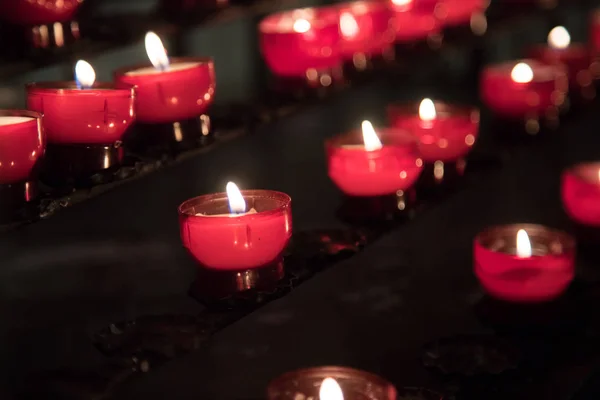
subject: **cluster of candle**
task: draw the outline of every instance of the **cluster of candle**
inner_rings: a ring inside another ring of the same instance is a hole
[[[358,1],[328,6],[293,10],[270,15],[261,21],[259,28],[261,49],[267,64],[275,74],[286,77],[305,77],[310,81],[320,77],[319,72],[338,69],[344,61],[352,60],[358,68],[364,67],[368,58],[386,53],[395,42],[421,40],[437,33],[445,26],[469,22],[472,15],[479,13],[487,8],[487,3],[483,0],[392,0],[388,1]]]
[[[191,58],[169,59],[160,39],[156,34],[149,32],[146,36],[146,48],[151,64],[124,68],[116,71],[114,83],[96,82],[96,75],[92,66],[82,59],[75,65],[75,81],[59,82],[40,82],[27,85],[27,107],[37,115],[20,111],[13,111],[0,118],[0,184],[13,184],[26,181],[34,181],[37,162],[45,151],[50,152],[62,147],[79,148],[83,153],[94,146],[111,147],[120,147],[125,133],[135,121],[146,123],[172,123],[196,117],[204,113],[212,103],[215,92],[215,78],[213,61],[208,58]],[[107,159],[100,169],[111,167]],[[61,160],[68,164],[73,160]]]

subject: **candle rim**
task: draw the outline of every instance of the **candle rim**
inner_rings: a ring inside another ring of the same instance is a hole
[[[14,125],[22,123],[28,123],[34,121],[43,120],[43,114],[39,112],[29,110],[19,109],[0,109],[0,117],[23,117],[32,118],[32,121],[25,121],[10,125]]]
[[[128,88],[120,88],[111,82],[95,82],[92,87],[84,89],[79,88],[76,81],[72,80],[73,81],[48,81],[34,82],[26,84],[26,89],[29,94],[34,93],[43,93],[46,95],[62,95],[68,93],[79,93],[79,95],[96,95],[98,91],[100,91],[108,95],[117,96],[124,96],[129,97],[133,96],[135,86],[130,84]]]
[[[382,148],[374,151],[370,151],[369,153],[376,153],[384,151],[394,148],[416,146],[418,142],[417,138],[412,135],[406,130],[393,127],[381,127],[375,126],[374,129],[383,145]],[[337,135],[326,140],[325,144],[326,148],[331,149],[353,151],[360,151],[360,149],[344,149],[343,146],[352,145],[364,145],[364,142],[361,129],[356,129],[346,133]]]
[[[492,226],[485,229],[476,235],[475,242],[481,247],[489,251],[495,251],[491,246],[494,240],[500,238],[514,238],[516,241],[517,233],[520,229],[524,229],[528,234],[533,249],[535,243],[545,243],[551,249],[551,243],[560,243],[562,250],[560,253],[549,251],[546,256],[561,256],[567,254],[574,253],[576,244],[574,237],[563,231],[538,224],[522,223],[520,224],[511,224]],[[536,256],[532,256],[524,259],[532,258]],[[508,253],[503,253],[509,255]]]
[[[550,82],[554,81],[566,73],[562,67],[556,65],[543,63],[533,59],[522,59],[520,60],[515,60],[502,62],[488,65],[484,71],[491,75],[499,75],[503,76],[507,73],[508,77],[512,82],[511,75],[512,71],[517,64],[524,63],[528,65],[534,72],[533,79],[530,83],[537,83]],[[544,68],[548,71],[552,71],[552,74],[535,74],[535,68]]]
[[[318,13],[328,12],[324,14],[324,18],[320,18],[316,17],[310,21],[306,18],[308,22],[310,22],[311,26],[320,29],[327,26],[337,25],[339,22],[339,13],[330,11],[335,11],[339,8],[334,5],[327,6],[307,7],[281,11],[268,15],[260,21],[258,26],[259,32],[267,34],[303,34],[303,32],[294,31],[293,28],[287,29],[282,29],[279,25],[280,20],[288,16],[291,18],[294,12],[303,11],[312,11]]]
[[[214,67],[214,59],[211,57],[169,57],[169,65],[172,66],[178,64],[191,62],[197,64],[186,69],[182,70],[169,70],[161,71],[159,75],[180,73],[189,69],[201,67],[203,68],[208,67]],[[115,70],[113,74],[115,77],[126,76],[132,76],[127,74],[129,73],[144,68],[152,68],[156,69],[149,60],[145,62],[119,68]],[[155,76],[158,74],[154,73],[152,74],[145,74],[133,75],[134,77],[147,76]]]
[[[461,116],[475,118],[479,121],[480,115],[480,108],[474,105],[455,104],[430,98],[434,103],[436,114],[436,119],[447,119],[454,116]],[[423,98],[417,102],[393,103],[387,106],[388,114],[393,117],[398,116],[414,116],[419,117],[419,108]]]

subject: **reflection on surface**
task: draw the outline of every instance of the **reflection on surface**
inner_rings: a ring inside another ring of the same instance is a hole
[[[342,203],[338,209],[338,216],[344,221],[355,224],[375,225],[388,223],[398,218],[409,217],[417,202],[417,192],[413,189],[409,189],[404,191],[399,190],[394,194],[385,196],[365,197],[358,197],[344,196]]]

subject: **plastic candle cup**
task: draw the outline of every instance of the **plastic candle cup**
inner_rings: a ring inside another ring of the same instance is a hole
[[[425,162],[448,161],[455,161],[464,156],[471,150],[478,137],[480,116],[479,110],[474,107],[467,107],[455,106],[425,98],[420,104],[392,105],[388,107],[388,117],[392,126],[417,137],[421,157]]]
[[[415,6],[415,0],[390,0],[390,7],[395,13],[396,42],[412,42],[418,40],[423,40],[430,36],[440,33],[441,27],[438,20],[435,16],[432,9],[424,9]]]
[[[291,197],[283,193],[265,190],[245,190],[240,192],[234,184],[229,183],[227,192],[201,196],[185,201],[179,208],[179,217],[181,238],[184,246],[198,263],[205,268],[219,270],[245,270],[265,267],[281,262],[283,253],[292,235]]]
[[[310,398],[324,400],[367,400],[371,399],[386,400],[396,400],[397,392],[393,385],[377,375],[367,372],[346,367],[324,366],[297,370],[283,374],[270,382],[267,388],[267,400],[286,400],[304,398]]]
[[[33,199],[37,193],[36,188],[38,167],[45,150],[45,136],[42,121],[42,115],[36,112],[21,110],[0,110],[0,205],[0,220],[10,218],[14,209]]]
[[[52,175],[67,175],[71,178],[78,178],[117,166],[121,162],[123,152],[121,142],[125,133],[135,119],[135,111],[134,107],[135,91],[132,86],[118,88],[110,83],[95,82],[95,71],[86,61],[79,61],[76,66],[76,81],[31,83],[27,85],[27,99],[28,109],[44,114],[44,127],[48,141],[48,148],[44,170]]]
[[[415,140],[407,134],[403,134],[393,129],[379,129],[376,133],[369,121],[363,121],[361,134],[356,132],[336,137],[326,142],[329,176],[342,192],[350,196],[367,197],[388,195],[411,188],[420,175],[423,167],[423,162],[419,156]]]
[[[326,83],[331,81],[331,71],[341,68],[342,60],[340,45],[341,36],[339,26],[339,15],[336,9],[332,7],[299,9],[272,14],[264,18],[259,25],[259,38],[261,51],[266,64],[274,74],[280,77],[305,80],[312,85],[319,85],[322,77],[327,76]]]
[[[590,70],[592,62],[592,54],[585,44],[581,43],[571,43],[571,38],[568,31],[563,26],[557,26],[549,32],[547,45],[542,45],[532,48],[529,55],[532,58],[548,64],[557,64],[565,67],[568,74],[571,87],[589,87],[592,83],[592,74]]]
[[[481,96],[486,105],[499,115],[514,118],[523,118],[531,115],[538,116],[542,115],[550,109],[562,106],[568,87],[565,70],[559,66],[546,64],[533,60],[524,60],[517,62],[511,62],[489,65],[484,69],[481,79]]]
[[[566,170],[562,176],[562,194],[563,206],[572,219],[582,225],[594,227],[600,227],[600,162],[590,162],[588,163],[580,163]]]
[[[492,227],[479,234],[474,241],[474,266],[475,274],[486,291],[491,295],[502,300],[514,302],[542,302],[551,300],[561,295],[573,280],[575,271],[575,240],[568,234],[539,225],[525,224],[518,224]]]

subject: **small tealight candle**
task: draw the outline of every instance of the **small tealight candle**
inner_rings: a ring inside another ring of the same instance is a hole
[[[326,142],[329,177],[346,195],[364,197],[381,196],[395,193],[400,190],[405,190],[411,187],[421,174],[423,162],[419,156],[415,140],[408,135],[392,129],[380,129],[377,133],[369,121],[363,121],[360,136],[355,133],[340,136]],[[382,144],[380,136],[385,139],[386,145]]]
[[[592,75],[590,71],[592,60],[591,52],[584,43],[572,43],[569,32],[563,26],[557,26],[549,32],[547,45],[537,46],[530,50],[530,57],[545,63],[552,64],[564,65],[568,73],[570,82],[575,86],[586,87],[592,85]]]
[[[517,62],[510,62],[490,65],[484,68],[481,79],[481,96],[486,105],[500,115],[516,118],[521,118],[531,114],[536,115],[541,115],[551,108],[560,106],[564,103],[565,95],[568,89],[568,85],[564,69],[560,66],[541,63],[535,60],[524,60]]]
[[[414,135],[418,140],[419,149],[424,162],[447,161],[455,161],[464,156],[469,152],[476,141],[478,135],[480,118],[479,109],[472,107],[463,107],[450,105],[425,98],[420,104],[400,105],[392,105],[388,107],[388,116],[392,126]]]
[[[600,227],[600,162],[587,162],[578,164],[566,170],[562,176],[562,194],[563,206],[571,218],[580,224],[593,227]]]
[[[518,225],[507,225],[490,228],[479,234],[474,241],[474,270],[479,281],[489,294],[503,300],[517,302],[542,302],[551,300],[561,295],[573,280],[575,269],[575,240],[565,233],[539,225],[520,224]]]
[[[281,262],[283,253],[291,237],[292,229],[291,198],[283,193],[264,190],[250,190],[240,191],[234,183],[228,183],[227,192],[197,197],[186,201],[179,207],[180,232],[183,244],[190,253],[203,267],[218,270],[245,270],[265,267]]]
[[[216,82],[213,59],[207,58],[169,58],[160,38],[154,32],[148,32],[145,41],[146,50],[151,63],[137,66],[127,67],[114,71],[115,82],[118,87],[136,86],[138,97],[136,102],[138,121],[144,123],[166,123],[179,122],[195,118],[206,112],[213,101],[215,93]]]
[[[270,382],[267,388],[267,400],[309,399],[310,398],[322,400],[366,400],[370,399],[387,400],[396,400],[397,392],[394,386],[382,378],[372,373],[345,367],[328,366],[302,369],[286,373]]]
[[[266,63],[273,73],[281,77],[298,78],[313,80],[317,78],[320,71],[332,70],[340,67],[342,62],[340,47],[341,35],[339,25],[339,15],[336,9],[332,7],[324,7],[322,8],[309,8],[280,12],[268,16],[261,21],[258,28],[261,51]]]

